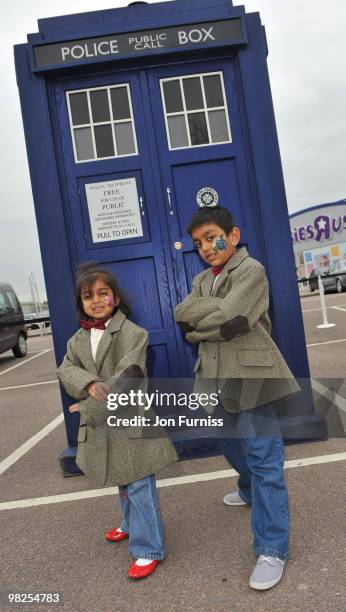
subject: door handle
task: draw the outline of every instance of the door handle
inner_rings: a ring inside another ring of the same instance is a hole
[[[173,212],[171,200],[171,191],[169,187],[167,187],[166,192],[167,192],[167,196],[169,208],[169,214],[171,215],[175,214]]]
[[[144,197],[139,197],[140,207],[142,217],[143,216],[145,215],[144,207],[143,198]]]

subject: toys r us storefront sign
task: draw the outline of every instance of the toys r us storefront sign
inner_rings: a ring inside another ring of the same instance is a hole
[[[334,237],[334,233],[341,235],[346,229],[346,211],[344,215],[342,210],[342,213],[337,216],[333,216],[325,214],[319,215],[309,224],[296,227],[292,230],[292,235],[293,243],[310,240],[315,240],[317,243],[325,240],[330,240]],[[345,206],[345,212],[346,210],[346,204]]]
[[[296,213],[290,216],[291,230],[297,272],[299,279],[308,278],[312,272],[318,270],[323,273],[329,270],[332,265],[340,261],[346,261],[346,199],[336,202],[315,206]]]

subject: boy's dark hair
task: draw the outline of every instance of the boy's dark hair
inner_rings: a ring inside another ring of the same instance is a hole
[[[206,223],[213,223],[217,225],[222,228],[227,236],[235,226],[232,214],[225,208],[219,206],[214,207],[205,207],[201,208],[194,213],[190,221],[187,231],[191,237],[191,235],[193,230],[202,225]]]
[[[114,296],[118,296],[120,300],[118,308],[114,310],[120,309],[126,316],[130,315],[131,311],[127,298],[123,292],[119,288],[118,283],[114,276],[107,270],[103,268],[96,262],[87,262],[79,265],[76,275],[76,283],[75,287],[76,293],[76,302],[77,314],[79,319],[83,318],[87,316],[83,309],[83,306],[81,298],[81,292],[83,285],[90,289],[98,278],[100,278],[112,289]]]

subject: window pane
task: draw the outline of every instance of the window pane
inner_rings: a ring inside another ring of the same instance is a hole
[[[8,308],[8,304],[5,297],[5,294],[4,294],[0,292],[0,314],[4,314],[5,313],[7,308]]]
[[[86,124],[90,123],[89,112],[87,99],[87,95],[84,91],[84,93],[78,93],[70,95],[69,98],[73,125],[77,125]]]
[[[221,79],[219,75],[213,75],[204,77],[204,83],[207,106],[210,108],[220,106],[224,106],[224,100],[221,83]]]
[[[189,147],[185,118],[185,117],[180,115],[178,116],[172,116],[167,118],[170,138],[171,148],[184,147]]]
[[[116,138],[117,148],[118,155],[122,155],[134,153],[136,152],[133,134],[132,125],[131,123],[122,123],[114,125]]]
[[[114,149],[112,133],[111,125],[110,124],[106,125],[96,126],[94,128],[97,154],[97,158],[114,156]]]
[[[183,80],[183,84],[185,99],[186,106],[187,110],[192,110],[205,108],[204,107],[202,92],[200,78],[196,77],[197,78],[189,78]]]
[[[163,86],[165,102],[166,110],[167,113],[171,113],[176,112],[183,111],[183,104],[181,92],[180,83],[178,79],[173,81],[168,81],[164,82]]]
[[[117,88],[111,88],[111,95],[113,114],[113,119],[118,120],[130,118],[131,115],[128,97],[128,92],[126,87],[121,87]]]
[[[102,122],[110,120],[110,115],[108,99],[107,90],[98,90],[90,92],[90,100],[92,112],[93,122]]]
[[[221,110],[217,111],[211,111],[207,114],[209,114],[209,119],[211,135],[212,142],[222,142],[229,141],[229,136],[227,124],[226,119],[225,111]]]
[[[200,113],[192,113],[188,114],[188,118],[191,140],[191,144],[194,145],[206,144],[210,142],[209,141],[206,120],[205,113],[204,112]]]
[[[9,301],[14,311],[17,312],[20,310],[19,304],[17,299],[14,293],[12,292],[7,291],[6,294]]]
[[[91,128],[80,128],[74,130],[75,142],[77,157],[78,161],[80,161],[94,158],[93,143],[92,144]]]

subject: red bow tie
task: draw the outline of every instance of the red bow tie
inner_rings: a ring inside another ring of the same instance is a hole
[[[97,320],[89,320],[91,321],[84,320],[80,320],[80,325],[83,329],[88,330],[92,329],[93,328],[103,330],[107,329],[105,323],[112,317],[106,317],[108,318]]]
[[[217,267],[212,267],[212,273],[213,273],[215,277],[219,275],[222,271],[224,267],[225,266],[219,266]]]

